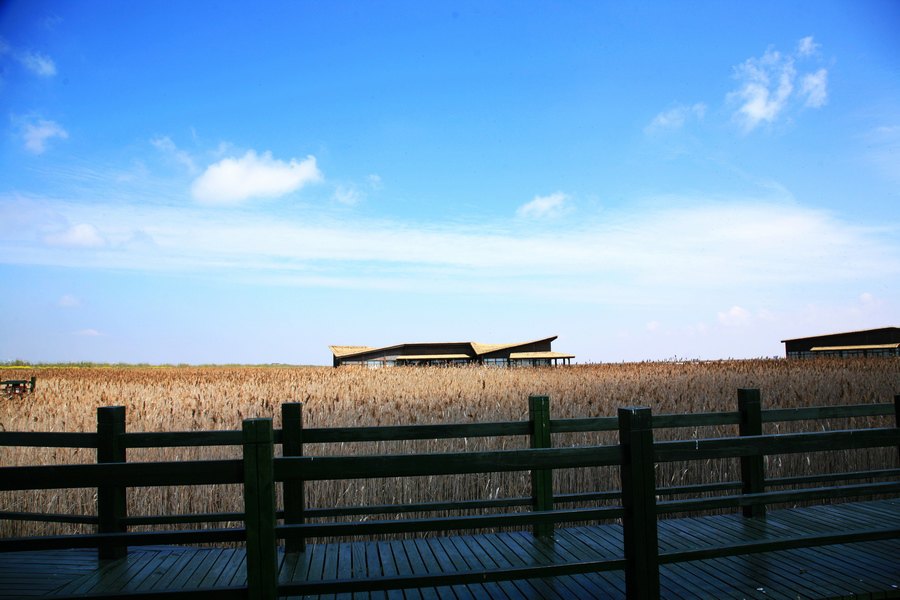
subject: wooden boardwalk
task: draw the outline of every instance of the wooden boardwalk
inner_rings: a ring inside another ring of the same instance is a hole
[[[281,583],[473,571],[586,561],[622,557],[622,533],[620,525],[611,524],[557,529],[552,540],[540,540],[527,531],[386,541],[310,544],[304,554],[279,555]],[[721,558],[663,565],[660,570],[662,598],[900,598],[900,538]],[[110,594],[126,591],[190,590],[246,585],[245,553],[243,549],[164,547],[133,547],[126,558],[99,562],[93,549],[0,553],[0,598]],[[745,518],[737,514],[663,520],[659,522],[659,553],[706,548],[731,542],[781,539],[807,534],[836,533],[900,525],[900,499],[772,510],[764,519]],[[329,595],[321,598],[362,599],[415,599],[626,598],[623,571],[611,571],[544,578],[381,592]]]

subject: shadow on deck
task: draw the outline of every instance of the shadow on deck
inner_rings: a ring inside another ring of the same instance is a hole
[[[456,573],[613,559],[622,556],[622,527],[612,524],[557,529],[552,539],[539,539],[524,531],[400,540],[312,544],[302,554],[279,554],[281,584]],[[900,539],[884,540],[796,549],[662,565],[660,571],[662,598],[821,598],[844,597],[871,598],[900,597]],[[244,549],[165,547],[133,547],[125,559],[98,561],[95,550],[67,550],[0,554],[0,598],[49,596],[58,597],[103,594],[112,597],[123,592],[147,592],[149,598],[163,591],[234,587],[234,597],[246,597],[246,558]],[[659,555],[669,552],[708,548],[727,543],[782,539],[796,536],[900,526],[900,499],[773,510],[763,519],[749,519],[735,514],[664,520],[659,522]],[[467,598],[625,598],[624,574],[622,570],[461,585],[326,595],[330,598],[462,599]],[[227,592],[219,592],[216,597],[232,596]]]

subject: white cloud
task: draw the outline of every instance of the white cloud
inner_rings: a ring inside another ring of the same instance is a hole
[[[46,151],[48,141],[54,138],[68,139],[68,132],[57,123],[53,121],[45,120],[38,120],[31,123],[26,123],[23,127],[23,137],[26,149],[33,154],[41,154]]]
[[[660,328],[660,324],[659,322],[654,320],[646,323],[645,327],[647,331],[654,332],[658,331]]]
[[[12,47],[4,38],[0,38],[0,57],[9,54],[11,58],[19,63],[28,70],[37,75],[43,77],[51,77],[55,76],[57,72],[55,63],[50,57],[40,53],[27,50],[19,50]]]
[[[863,310],[868,310],[879,309],[885,305],[885,301],[882,299],[868,292],[866,292],[859,295],[859,302]]]
[[[364,194],[355,187],[353,186],[341,185],[337,185],[333,195],[334,200],[342,204],[351,206],[357,204],[364,198]]]
[[[371,174],[367,177],[367,181],[370,187],[374,190],[381,190],[383,187],[383,183],[382,179],[379,175],[375,174]]]
[[[562,192],[556,192],[547,196],[537,196],[529,202],[519,207],[516,212],[517,216],[527,218],[552,218],[560,216],[564,211],[568,196]]]
[[[805,75],[802,79],[800,93],[806,97],[805,106],[815,108],[823,107],[827,101],[827,70],[823,68],[814,73]]]
[[[751,318],[751,314],[748,310],[736,305],[726,311],[717,313],[718,321],[722,324],[728,326],[739,326],[747,324]]]
[[[71,308],[78,307],[82,304],[79,299],[73,295],[69,294],[65,294],[58,299],[57,306],[64,308]]]
[[[98,330],[91,328],[87,328],[89,329],[84,329],[73,332],[73,335],[84,337],[98,337],[103,335]]]
[[[39,53],[26,51],[19,53],[17,57],[21,64],[34,73],[43,77],[51,77],[56,75],[56,67],[54,61],[49,57]]]
[[[748,59],[734,68],[734,78],[738,80],[740,86],[726,96],[730,103],[738,105],[735,117],[746,133],[765,123],[773,123],[786,113],[791,104],[792,99],[796,96],[803,98],[805,107],[818,108],[825,105],[827,98],[827,70],[822,68],[813,73],[804,74],[801,79],[799,92],[795,93],[797,75],[796,60],[812,55],[819,47],[813,41],[811,36],[800,41],[796,55],[785,55],[773,49],[767,50],[762,57]]]
[[[192,156],[187,152],[178,148],[172,140],[167,136],[160,136],[155,138],[151,139],[151,144],[161,152],[168,156],[173,160],[184,167],[189,173],[194,174],[199,171]]]
[[[814,54],[818,49],[821,46],[814,41],[813,36],[808,36],[799,40],[797,47],[797,54],[801,57],[806,57]]]
[[[194,181],[191,188],[193,197],[200,202],[210,204],[236,204],[252,198],[276,198],[295,191],[308,184],[321,181],[323,177],[317,166],[315,156],[309,156],[301,162],[294,158],[288,163],[273,158],[269,151],[258,156],[252,149],[241,158],[226,158],[208,167],[205,172]]]
[[[705,115],[707,107],[704,103],[696,103],[692,105],[679,105],[656,115],[652,121],[645,128],[645,133],[652,134],[660,131],[681,129],[689,118],[695,118],[701,120]]]
[[[730,94],[730,98],[737,98],[741,103],[738,112],[738,118],[747,132],[763,122],[772,122],[784,110],[793,88],[793,82],[796,73],[792,59],[783,57],[777,51],[768,51],[760,58],[751,58],[735,68],[735,78],[741,82],[740,89]]]
[[[77,247],[84,248],[95,248],[105,246],[105,241],[94,226],[89,224],[77,224],[61,232],[53,233],[44,236],[44,241],[48,244],[55,246]]]
[[[220,277],[272,284],[449,293],[480,293],[504,296],[526,293],[555,298],[648,305],[705,300],[715,316],[715,305],[730,306],[736,288],[758,297],[741,302],[764,303],[761,294],[813,285],[863,285],[900,280],[900,249],[894,229],[854,225],[823,211],[782,202],[662,199],[651,209],[615,213],[607,210],[548,230],[517,219],[489,222],[432,224],[363,218],[334,220],[307,213],[294,219],[161,205],[123,205],[115,203],[43,204],[0,197],[0,223],[18,219],[19,227],[0,230],[0,263],[132,270],[218,273]],[[76,226],[48,236],[41,228],[52,222],[103,223],[103,235],[90,225]],[[137,229],[146,232],[153,244],[129,243]],[[103,252],[74,252],[56,247],[102,248]],[[46,239],[48,246],[34,246],[35,237]],[[724,309],[724,319],[736,317]]]

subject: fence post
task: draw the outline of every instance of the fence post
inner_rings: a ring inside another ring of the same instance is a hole
[[[303,456],[303,433],[302,402],[282,403],[282,455],[286,457],[291,456]],[[305,484],[303,480],[292,479],[283,482],[284,524],[301,524],[305,522]],[[304,552],[306,548],[306,541],[304,537],[298,538],[288,538],[285,542],[285,552]]]
[[[121,435],[125,433],[125,420],[126,408],[122,406],[110,406],[97,408],[97,463],[126,463],[126,449]],[[98,533],[126,532],[123,521],[127,514],[127,499],[125,486],[105,485],[97,488]],[[101,542],[98,547],[98,559],[118,559],[127,556],[127,546],[111,542]]]
[[[250,600],[273,600],[277,597],[278,568],[275,530],[276,522],[274,468],[274,438],[271,419],[244,419],[242,428],[244,479],[244,492],[248,594]]]
[[[623,524],[624,550],[626,563],[625,576],[627,597],[631,600],[645,600],[658,599],[660,595],[654,458],[651,408],[645,407],[618,408],[619,438],[623,453],[623,463],[621,467],[622,504],[624,509]]]
[[[738,389],[738,403],[740,416],[739,431],[739,436],[751,436],[762,435],[762,423],[760,393],[759,389]],[[742,488],[742,494],[764,493],[765,489],[764,479],[765,475],[763,455],[755,456],[741,456],[740,461]],[[765,517],[766,511],[766,504],[761,502],[742,507],[743,517]]]
[[[529,399],[529,419],[531,423],[531,448],[551,448],[549,397],[532,395]],[[533,469],[531,473],[532,507],[533,511],[553,511],[553,475],[551,469]],[[553,537],[554,523],[536,523],[533,527],[533,535],[543,537]]]

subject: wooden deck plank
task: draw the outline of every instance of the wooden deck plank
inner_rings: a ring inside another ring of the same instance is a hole
[[[445,572],[466,572],[468,569],[464,561],[456,553],[452,548],[452,545],[444,543],[446,538],[438,536],[426,540]],[[470,600],[479,597],[479,586],[475,585],[458,585],[453,587],[456,596],[461,600]]]
[[[801,581],[804,588],[808,589],[810,594],[820,593],[822,589],[831,589],[836,594],[852,594],[869,593],[876,587],[855,577],[859,570],[866,567],[857,560],[857,555],[864,546],[853,544],[853,548],[842,546],[828,546],[779,552],[771,555],[791,559],[782,565],[797,565],[798,569],[780,571],[781,576],[787,581]],[[819,513],[815,519],[807,518],[790,526],[781,522],[778,513],[758,523],[749,523],[744,526],[766,527],[771,537],[773,530],[780,529],[777,536],[789,536],[801,534],[833,533],[849,529],[846,525],[837,529],[832,523],[837,522],[847,524],[846,520],[841,521],[821,520],[828,514],[816,509],[812,514]],[[860,521],[853,524],[862,528],[870,528],[874,526],[872,522]],[[733,530],[738,526],[734,519],[729,525]],[[852,574],[847,573],[847,566],[853,566]],[[814,578],[815,572],[820,574],[818,578]]]
[[[595,560],[620,559],[625,555],[622,545],[622,531],[620,525],[605,525],[574,528],[565,529],[566,535],[571,536],[574,545],[578,543],[585,549],[585,559]],[[624,595],[624,574],[620,571],[597,572],[589,575],[591,580],[598,579],[605,594],[614,595]]]
[[[326,580],[338,578],[338,564],[340,557],[340,544],[327,544],[325,547],[325,553],[323,561],[323,567],[322,578]],[[319,600],[335,600],[335,594],[324,594],[319,596]]]
[[[365,550],[366,574],[367,578],[379,578],[385,575],[383,562],[380,556],[376,543],[364,543]],[[379,591],[370,592],[370,596],[371,600],[387,600],[386,591]]]
[[[201,577],[206,568],[206,564],[213,562],[222,549],[214,548],[194,552],[191,558],[175,576],[171,580],[168,584],[162,583],[155,586],[156,590],[169,589],[188,589],[196,587],[196,583],[191,583],[195,577],[195,573],[199,573],[196,577]]]
[[[829,554],[822,554],[825,548],[801,549],[770,554],[773,560],[782,559],[773,569],[779,569],[779,575],[788,582],[797,582],[796,586],[804,588],[809,596],[826,591],[835,595],[854,594],[862,592],[858,586],[850,584],[846,581],[834,580],[830,577],[831,568],[826,561],[823,565],[823,558],[827,558]],[[809,522],[802,527],[791,530],[784,530],[777,535],[781,536],[815,533]],[[763,522],[769,532],[778,527],[778,523],[769,523],[768,519]],[[818,557],[810,553],[818,553]],[[833,565],[838,568],[843,565]]]
[[[367,576],[367,568],[365,550],[365,544],[362,542],[353,542],[351,546],[351,577],[363,579]],[[352,600],[370,600],[370,596],[367,592],[363,593],[361,592],[352,594]]]
[[[607,525],[602,527],[585,527],[559,529],[556,535],[557,541],[576,551],[580,548],[584,550],[583,560],[612,559],[617,559],[623,556],[621,533],[621,527],[614,528]],[[695,594],[691,587],[682,583],[677,573],[668,573],[661,581],[661,595],[672,600],[678,600],[682,598],[694,598]],[[597,578],[602,580],[607,586],[604,590],[605,595],[624,593],[624,581],[621,572],[599,572],[590,575],[591,579]]]
[[[412,575],[419,575],[427,573],[426,567],[413,540],[399,540],[399,545],[403,552]],[[424,587],[416,590],[424,600],[439,600],[440,596],[438,590],[433,587]]]
[[[308,556],[308,552],[292,552],[285,554],[279,574],[278,584],[285,584],[297,580],[302,580],[305,576]],[[301,597],[297,595],[283,596],[283,600],[300,600]]]
[[[107,582],[110,591],[135,591],[140,588],[147,578],[151,576],[160,569],[168,557],[172,554],[173,548],[156,551],[150,551],[146,553],[144,563],[136,566],[122,574],[118,581],[111,581]]]
[[[530,532],[509,532],[502,537],[506,544],[512,549],[518,548],[520,552],[529,557],[529,562],[536,565],[568,562],[558,555],[555,545],[549,543],[533,537]],[[550,591],[556,597],[582,597],[586,595],[594,595],[599,589],[592,582],[584,581],[584,576],[573,576],[560,578],[545,578],[539,579]]]
[[[175,548],[166,556],[158,567],[135,588],[142,591],[151,591],[159,581],[178,573],[180,569],[190,559],[190,553],[179,549]]]
[[[298,581],[320,581],[324,579],[324,568],[326,555],[328,551],[329,544],[316,544],[314,545],[308,545],[306,552],[309,556],[304,577]],[[315,598],[319,598],[317,595]]]
[[[835,547],[818,547],[767,554],[769,565],[767,570],[756,568],[744,579],[756,578],[759,585],[767,590],[767,597],[777,592],[793,598],[799,593],[814,596],[825,592],[840,596],[850,594],[869,594],[875,589],[872,585],[857,581],[847,567],[854,562],[855,552],[841,551],[842,557],[836,563],[831,560]],[[814,510],[789,526],[778,521],[779,511],[774,511],[764,520],[742,519],[738,516],[726,515],[705,518],[701,521],[685,519],[674,521],[681,529],[713,525],[720,534],[732,541],[760,537],[760,531],[770,538],[787,537],[818,532],[833,532],[847,529],[847,527],[836,528],[816,513],[821,511]],[[765,560],[757,555],[716,560],[732,563],[759,561]],[[771,577],[768,583],[759,580],[762,573],[768,573]],[[855,524],[867,527],[872,523],[860,522]],[[777,581],[773,588],[771,581]]]
[[[340,542],[338,549],[337,578],[349,578],[352,574],[352,545],[347,542]],[[334,600],[352,600],[352,594],[337,594]]]
[[[122,568],[134,564],[142,559],[143,553],[136,551],[131,553],[124,559],[113,561],[98,561],[98,567],[94,570],[72,581],[68,584],[60,588],[56,593],[65,594],[87,594],[97,586],[102,586],[104,580],[108,580],[114,578]]]
[[[789,598],[804,597],[813,592],[802,578],[798,578],[799,571],[792,568],[795,563],[785,559],[786,555],[774,553],[737,556],[698,562],[707,564],[714,569],[730,573],[740,581],[745,581],[744,586],[753,586],[757,592],[762,591],[766,597],[784,597]],[[774,535],[765,520],[745,519],[739,515],[728,515],[729,518],[719,518],[712,521],[715,533],[722,541],[737,542],[752,540],[770,539],[784,536]],[[839,595],[845,594],[847,590],[835,585],[830,591],[826,586],[819,586],[818,594],[824,592]],[[749,587],[742,587],[741,592],[749,593]],[[794,555],[794,561],[804,558],[800,555]],[[803,533],[798,531],[794,534]]]
[[[621,527],[611,524],[556,529],[554,542],[533,537],[530,531],[520,531],[386,541],[310,544],[306,553],[286,555],[279,551],[280,582],[467,572],[621,557]],[[791,598],[851,597],[870,598],[900,597],[900,538],[718,558],[665,565],[660,571],[661,596],[668,600],[686,600],[690,598]],[[244,584],[246,576],[244,549],[165,547],[133,547],[125,559],[98,562],[95,549],[0,554],[0,598],[130,591],[155,591]],[[748,519],[736,513],[659,521],[659,548],[664,552],[716,546],[726,543],[895,526],[900,525],[900,500],[882,500],[769,511],[766,519]],[[625,597],[622,571],[611,571],[545,578],[354,594],[354,598],[394,600],[492,599],[503,600]],[[339,594],[339,600],[350,600],[351,594]]]
[[[465,569],[471,571],[482,571],[496,569],[496,564],[489,554],[483,552],[479,546],[475,545],[474,549],[466,543],[466,536],[449,536],[444,539],[465,563]],[[509,600],[509,596],[505,588],[504,582],[488,582],[476,587],[477,591],[485,593],[488,597],[500,600]]]
[[[502,534],[488,535],[478,536],[478,543],[487,553],[491,553],[499,561],[503,561],[504,566],[527,566],[523,561],[520,553],[512,549],[500,538]],[[524,598],[551,598],[555,596],[554,590],[542,579],[531,579],[527,580],[517,580],[513,582]]]
[[[8,590],[8,594],[29,595],[43,595],[52,593],[91,573],[98,568],[97,551],[90,549],[73,549],[43,552],[22,552],[8,553],[0,558],[0,590]]]
[[[733,598],[760,597],[757,584],[748,589],[735,588],[736,579],[725,570],[709,561],[694,561],[689,563],[676,563],[670,566],[674,572],[687,581],[694,581],[695,589],[723,598]],[[679,519],[671,519],[659,522],[660,551],[678,551],[715,545],[710,539],[711,530],[703,531],[680,527]]]
[[[397,568],[397,562],[394,556],[394,551],[391,547],[391,543],[383,540],[373,543],[372,547],[377,553],[377,559],[381,566],[381,572],[388,577],[396,576],[400,575],[400,569]],[[388,590],[384,597],[388,600],[403,600],[403,590]]]
[[[414,540],[414,547],[418,552],[419,556],[426,568],[426,574],[437,574],[446,572],[443,566],[436,556],[427,540],[420,538]],[[449,599],[458,598],[455,587],[443,586],[436,588],[440,597]]]
[[[524,565],[541,565],[565,562],[564,558],[559,555],[555,542],[533,537],[532,532],[524,531],[511,531],[504,534],[496,541],[503,544],[512,552],[519,556]],[[582,597],[586,594],[593,594],[593,585],[589,582],[583,581],[583,574],[569,577],[535,578],[529,580],[534,586],[540,586],[542,595],[555,598]]]
[[[594,545],[575,533],[579,530],[567,529],[556,532],[556,547],[562,551],[564,556],[570,560],[585,561],[590,561],[612,559],[619,559],[622,555],[617,555],[609,547]],[[622,571],[599,571],[597,572],[569,576],[566,580],[573,580],[589,590],[597,589],[603,597],[616,596],[624,592],[624,580]]]
[[[195,579],[196,582],[195,587],[210,587],[214,586],[216,582],[228,564],[230,560],[234,558],[235,549],[224,549],[208,567],[204,573],[199,577]]]
[[[231,557],[219,576],[212,585],[218,587],[239,586],[246,585],[247,580],[246,571],[246,552],[242,549],[233,552]],[[283,555],[278,555],[280,572],[280,565]]]
[[[475,556],[484,556],[486,568],[501,569],[516,566],[522,566],[516,560],[515,554],[502,543],[495,544],[491,543],[496,539],[495,534],[480,534],[478,535],[461,537],[460,541],[468,545]],[[537,586],[534,580],[508,580],[498,583],[509,599],[532,598],[540,598],[541,594],[538,588],[547,588],[546,584],[539,581]]]

